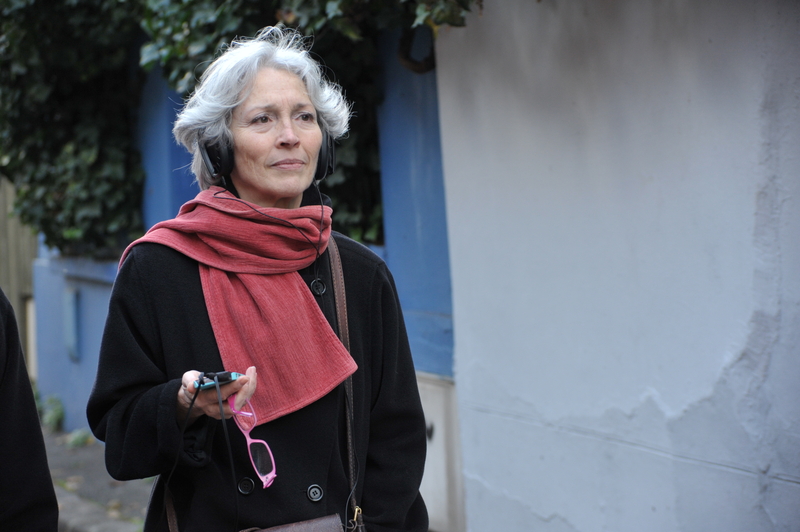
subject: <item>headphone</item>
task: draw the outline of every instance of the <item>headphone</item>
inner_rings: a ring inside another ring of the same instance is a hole
[[[222,180],[223,184],[227,186],[226,178],[229,178],[234,166],[234,154],[231,146],[221,146],[217,143],[214,144],[198,144],[199,151],[207,170],[214,178]],[[335,169],[335,148],[333,139],[323,128],[322,135],[322,141],[318,158],[314,179],[317,183],[321,181],[328,175],[332,174]]]

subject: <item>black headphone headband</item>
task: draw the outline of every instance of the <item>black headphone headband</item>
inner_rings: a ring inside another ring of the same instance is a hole
[[[323,129],[322,134],[322,141],[318,158],[314,179],[318,182],[322,181],[327,176],[332,174],[335,170],[335,146],[333,138]]]
[[[232,147],[226,146],[220,150],[220,144],[200,144],[199,147],[200,154],[207,170],[216,179],[222,179],[229,178],[234,166],[234,156]],[[314,180],[318,182],[323,180],[326,176],[332,174],[335,169],[335,148],[333,139],[324,129],[322,135],[322,140],[315,173]]]

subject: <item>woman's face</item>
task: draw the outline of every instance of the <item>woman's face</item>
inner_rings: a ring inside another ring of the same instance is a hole
[[[244,102],[233,110],[231,128],[233,135],[235,165],[230,176],[241,198],[264,207],[299,208],[303,192],[310,186],[315,172],[322,139],[322,133],[317,121],[317,113],[309,98],[303,81],[291,72],[269,68],[264,68],[257,74],[252,91]]]

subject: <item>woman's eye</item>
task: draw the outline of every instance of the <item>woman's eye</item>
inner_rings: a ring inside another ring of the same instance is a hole
[[[299,116],[302,121],[313,122],[315,119],[314,115],[311,113],[303,113]]]
[[[255,123],[265,123],[269,122],[269,117],[264,115],[254,118],[253,121]]]

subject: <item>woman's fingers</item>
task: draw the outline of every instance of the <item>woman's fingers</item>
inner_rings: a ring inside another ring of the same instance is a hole
[[[194,382],[200,379],[202,373],[195,370],[191,370],[184,373],[182,377],[182,389],[191,396],[195,391]]]
[[[229,396],[236,394],[236,406],[237,410],[242,408],[247,400],[255,393],[257,377],[255,366],[250,366],[244,375],[231,382],[221,384],[219,389],[223,407],[223,416],[228,419],[232,414],[230,406],[227,402]],[[215,419],[221,419],[216,386],[199,392],[192,406],[192,420],[204,414]],[[200,371],[191,370],[184,373],[182,377],[182,385],[178,397],[178,414],[185,415],[197,390],[194,384],[202,375]]]
[[[231,382],[220,386],[220,394],[218,399],[216,387],[205,390],[200,393],[203,400],[202,403],[203,412],[207,415],[216,419],[221,419],[219,404],[221,399],[223,407],[223,415],[227,418],[231,417],[232,413],[227,400],[231,395],[238,394],[242,388],[246,386],[249,379],[246,375]]]
[[[189,412],[189,407],[195,392],[194,381],[200,378],[201,374],[199,371],[191,370],[184,373],[182,377],[180,390],[178,391],[176,409],[176,419],[180,425],[188,413],[192,414],[190,418],[186,421],[190,422],[200,416],[197,414]]]
[[[247,400],[251,398],[255,392],[257,384],[257,372],[255,366],[250,366],[246,372],[247,382],[236,395],[236,409],[241,410]]]

